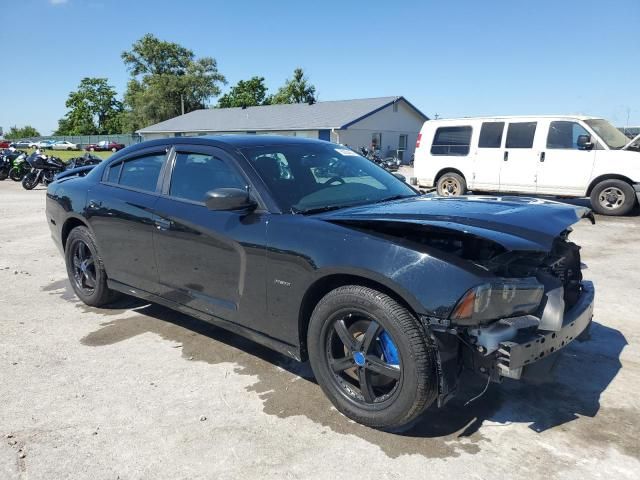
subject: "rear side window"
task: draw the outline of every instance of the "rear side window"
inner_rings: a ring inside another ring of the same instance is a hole
[[[122,167],[118,184],[128,187],[151,192],[155,192],[161,168],[165,158],[165,153],[157,154],[140,157],[133,160],[125,161]]]
[[[481,128],[478,147],[481,148],[500,148],[504,129],[504,122],[484,122]]]
[[[517,123],[510,123],[508,129],[506,141],[506,148],[532,148],[537,124],[537,122],[521,122]]]
[[[441,127],[436,130],[432,144],[431,151],[431,155],[452,155],[463,156],[468,155],[469,151],[472,129],[470,126],[458,126],[454,127]]]
[[[120,172],[122,166],[121,162],[117,163],[117,164],[110,166],[108,172],[107,176],[106,181],[110,183],[118,183]]]
[[[171,196],[203,203],[206,192],[219,188],[245,188],[247,182],[222,159],[213,155],[196,153],[177,153],[171,180],[170,191]]]

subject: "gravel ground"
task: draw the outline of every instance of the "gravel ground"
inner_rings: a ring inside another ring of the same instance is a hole
[[[597,302],[591,340],[567,347],[557,366],[555,379],[540,386],[510,381],[491,386],[484,396],[465,408],[463,404],[483,387],[475,382],[445,409],[429,411],[413,430],[402,436],[382,433],[354,424],[335,411],[314,382],[309,368],[217,328],[157,306],[128,300],[106,311],[80,305],[67,282],[63,260],[50,239],[44,215],[45,189],[27,192],[14,182],[0,182],[0,462],[0,479],[277,478],[356,478],[361,479],[462,478],[636,478],[640,469],[640,360],[638,316],[633,301],[640,296],[640,217],[600,218],[594,227],[586,221],[576,226],[573,239],[583,246],[583,261],[590,265],[585,275],[596,282]]]

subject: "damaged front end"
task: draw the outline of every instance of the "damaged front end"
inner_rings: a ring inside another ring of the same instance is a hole
[[[576,339],[587,338],[593,312],[595,290],[592,282],[583,280],[579,247],[568,240],[569,229],[555,240],[549,252],[505,252],[476,262],[495,275],[495,279],[477,286],[465,293],[446,320],[426,316],[422,318],[438,347],[440,358],[441,380],[440,405],[444,404],[456,391],[458,377],[462,368],[470,369],[494,382],[501,382],[503,378],[517,379],[548,376],[555,359],[554,354]],[[544,368],[529,368],[545,358],[549,358]]]

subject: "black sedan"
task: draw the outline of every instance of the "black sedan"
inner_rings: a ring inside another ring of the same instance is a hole
[[[48,187],[46,216],[54,239],[64,254],[68,275],[78,297],[89,306],[104,306],[123,293],[158,303],[221,326],[299,360],[309,360],[318,382],[339,411],[360,423],[394,432],[412,423],[430,404],[441,406],[456,393],[463,369],[469,369],[493,382],[526,377],[530,365],[546,358],[550,364],[558,351],[578,337],[585,337],[592,318],[594,291],[592,284],[582,279],[579,247],[567,240],[571,225],[590,215],[590,210],[537,199],[474,197],[446,198],[423,196],[390,173],[345,147],[321,141],[267,136],[226,136],[154,140],[127,148],[98,165],[65,172]]]

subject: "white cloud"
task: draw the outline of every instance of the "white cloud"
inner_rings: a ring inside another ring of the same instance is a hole
[[[69,1],[67,0],[49,0],[50,4],[55,5],[60,5],[65,4]]]

